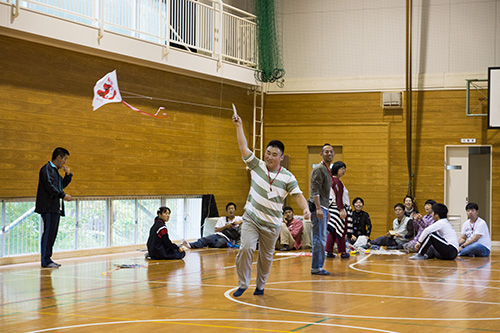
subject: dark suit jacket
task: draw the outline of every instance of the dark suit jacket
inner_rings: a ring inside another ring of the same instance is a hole
[[[62,200],[66,195],[63,190],[71,181],[73,174],[65,175],[64,180],[61,176],[58,169],[54,167],[49,162],[41,168],[39,174],[39,180],[36,201],[36,205],[35,212],[40,214],[45,213],[61,213],[61,217],[65,215],[64,208],[64,201]]]

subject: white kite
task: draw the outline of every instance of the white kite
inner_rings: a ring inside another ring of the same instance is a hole
[[[115,103],[120,102],[134,111],[141,113],[141,114],[151,116],[157,118],[166,118],[168,113],[162,113],[162,115],[158,115],[159,111],[164,109],[164,107],[160,107],[157,112],[153,115],[142,111],[123,101],[120,92],[117,79],[116,70],[115,70],[107,74],[98,81],[94,87],[93,111],[106,104],[111,103]]]
[[[115,70],[107,74],[98,81],[94,87],[94,97],[92,105],[93,105],[93,111],[97,110],[100,106],[110,103],[121,102],[122,100],[117,81],[116,70]]]

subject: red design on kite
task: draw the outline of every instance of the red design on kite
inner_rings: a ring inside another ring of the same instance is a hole
[[[108,82],[111,82],[109,83],[104,83],[103,85],[103,89],[105,90],[98,90],[97,93],[100,96],[105,99],[109,99],[110,100],[114,99],[117,93],[115,89],[113,89],[112,84],[112,83],[108,78]]]

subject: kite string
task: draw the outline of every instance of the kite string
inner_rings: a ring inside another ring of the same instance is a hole
[[[137,98],[154,99],[151,97],[135,93],[125,91],[121,90],[121,92],[124,93],[132,95],[133,96],[126,96],[124,97],[133,98]],[[123,98],[123,94],[122,95]]]
[[[121,96],[128,99],[129,98],[139,98],[169,102],[174,103],[183,104],[201,107],[212,108],[222,110],[228,110],[232,111],[232,108],[225,108],[221,106],[222,104],[222,87],[223,81],[222,83],[223,77],[221,80],[221,88],[220,105],[218,106],[188,102],[168,99],[159,98],[148,96],[138,94],[121,90],[121,92],[126,94],[130,94],[132,96]]]
[[[121,93],[131,95],[129,96],[121,96],[128,99],[133,98],[139,98],[153,100],[157,100],[167,102],[182,104],[207,108],[218,109],[219,111],[218,117],[223,121],[222,116],[222,110],[227,110],[232,111],[232,108],[226,108],[222,107],[223,101],[223,95],[224,77],[221,73],[220,86],[219,106],[215,106],[211,105],[195,103],[175,100],[147,96],[122,90],[121,89]],[[217,129],[218,129],[216,147],[214,168],[211,192],[213,193],[216,181],[217,169],[217,165],[219,149],[219,142],[220,130],[222,126],[218,126]],[[223,67],[221,70],[223,71]]]

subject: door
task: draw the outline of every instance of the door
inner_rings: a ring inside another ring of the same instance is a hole
[[[485,220],[489,226],[491,234],[491,146],[445,146],[445,203],[449,210],[448,219],[459,235],[462,227],[461,226],[467,219],[465,208],[468,202],[474,202],[478,204],[479,208],[479,216]]]
[[[445,171],[446,175],[445,180],[445,205],[449,208],[448,219],[457,233],[460,234],[461,228],[461,224],[467,219],[466,216],[465,207],[468,202],[468,147],[447,147],[446,152]]]

